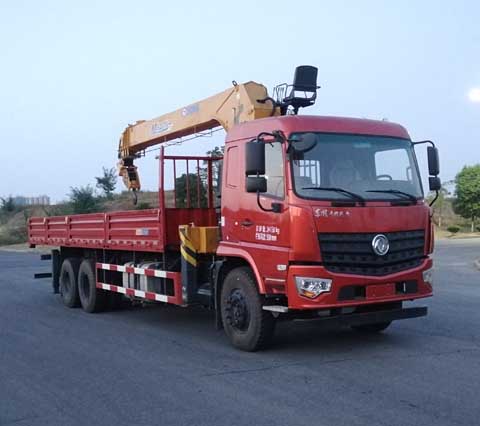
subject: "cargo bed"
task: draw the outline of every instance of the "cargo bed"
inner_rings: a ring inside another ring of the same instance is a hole
[[[30,219],[28,229],[30,245],[49,245],[56,246],[119,250],[130,250],[154,252],[162,252],[166,249],[174,249],[179,247],[178,225],[193,223],[198,226],[213,226],[217,224],[215,208],[168,208],[163,210],[159,209],[139,210],[46,217],[35,217]]]

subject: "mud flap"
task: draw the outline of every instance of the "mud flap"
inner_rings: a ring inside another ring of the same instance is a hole
[[[60,251],[55,249],[56,250],[52,250],[51,254],[52,264],[52,284],[53,292],[54,294],[58,294],[60,293],[59,289],[60,285],[59,281],[61,265],[61,260]]]
[[[212,266],[210,270],[210,281],[212,290],[213,300],[213,306],[215,313],[215,329],[219,330],[223,329],[223,325],[220,308],[221,280],[220,282],[222,270],[221,270],[224,264],[223,260],[219,261],[215,261]]]

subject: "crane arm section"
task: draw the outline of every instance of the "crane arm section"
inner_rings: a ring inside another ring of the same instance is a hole
[[[141,188],[136,166],[133,163],[134,158],[147,148],[176,139],[221,126],[227,131],[237,124],[257,119],[280,114],[280,109],[276,107],[268,96],[267,89],[263,85],[253,82],[249,82],[242,84],[236,84],[231,88],[208,98],[172,112],[147,121],[138,121],[133,125],[129,125],[121,135],[119,147],[119,173],[128,189],[137,190]]]

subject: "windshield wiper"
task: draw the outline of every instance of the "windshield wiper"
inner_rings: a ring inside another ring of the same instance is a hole
[[[305,190],[320,190],[336,192],[344,194],[348,196],[352,199],[358,201],[361,205],[365,205],[365,199],[361,196],[353,192],[346,190],[342,188],[330,187],[303,187],[300,189]]]
[[[364,192],[377,193],[385,193],[397,195],[402,196],[405,200],[405,198],[412,202],[412,204],[417,204],[417,197],[416,197],[412,194],[402,191],[394,189],[387,189],[383,190],[368,190]]]

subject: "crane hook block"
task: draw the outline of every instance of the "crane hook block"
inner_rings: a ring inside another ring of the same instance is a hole
[[[133,162],[133,157],[125,157],[119,161],[117,167],[119,176],[121,176],[123,181],[125,185],[129,190],[133,190],[135,191],[140,190],[141,186],[140,185],[140,181],[137,169]]]

